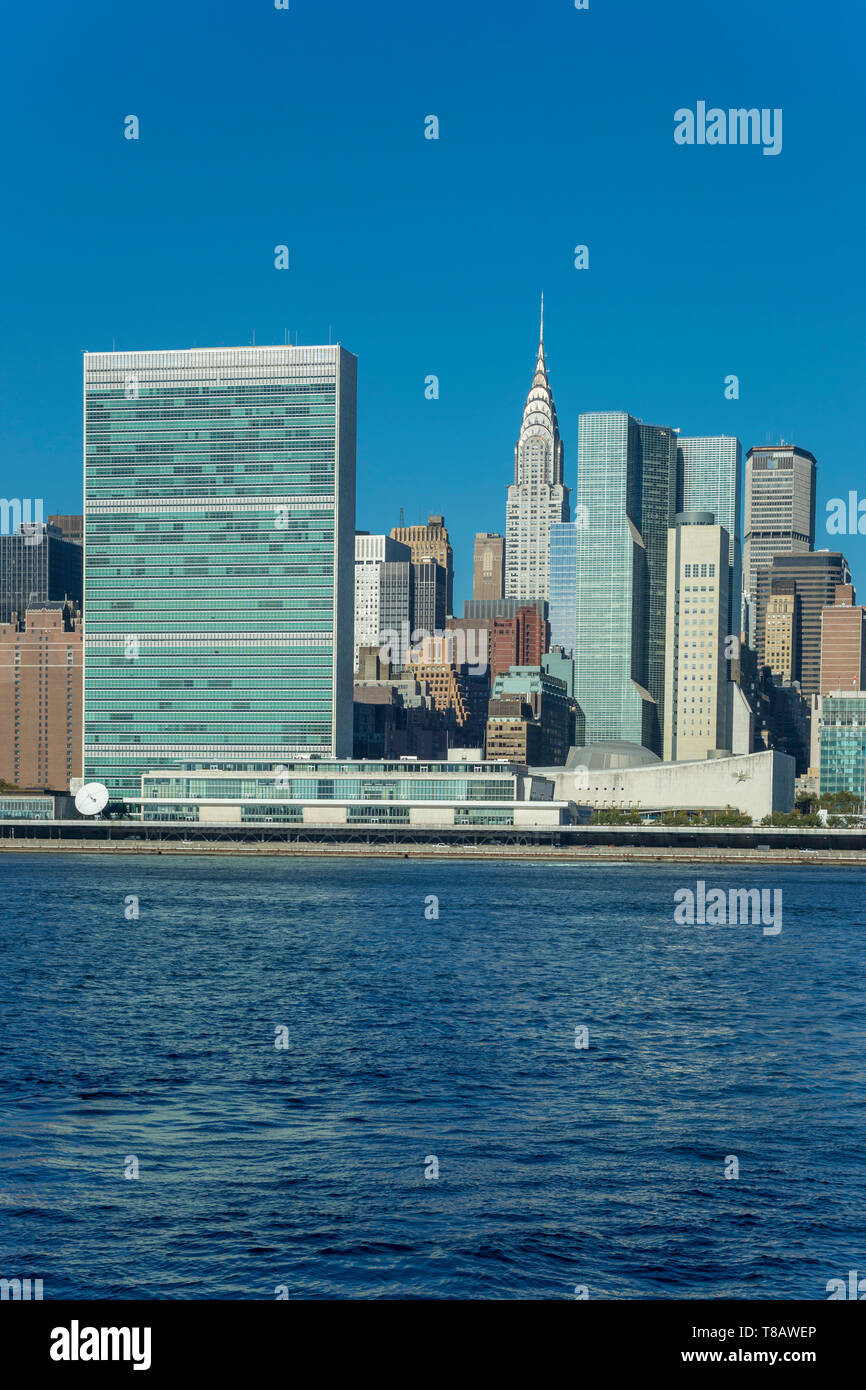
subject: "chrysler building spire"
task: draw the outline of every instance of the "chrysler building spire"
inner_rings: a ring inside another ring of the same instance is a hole
[[[542,292],[540,334],[536,367],[526,402],[515,452],[514,483],[508,488],[506,566],[506,596],[524,599],[549,598],[548,556],[550,523],[569,520],[569,490],[563,486],[563,445],[560,437],[555,405],[549,381],[544,346],[544,306]]]

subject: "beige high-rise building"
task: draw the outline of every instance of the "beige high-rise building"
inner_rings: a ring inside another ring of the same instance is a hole
[[[476,533],[474,545],[473,583],[473,600],[496,600],[504,597],[505,568],[505,539],[500,533]]]
[[[794,582],[789,580],[776,581],[766,608],[764,639],[764,663],[783,683],[788,684],[798,677],[799,659],[797,644],[799,628],[798,617],[798,599]]]
[[[435,560],[446,571],[446,603],[447,615],[453,615],[453,553],[448,532],[442,515],[430,515],[426,525],[408,526],[399,526],[392,529],[391,538],[410,547],[412,564],[427,560]]]
[[[699,760],[728,746],[728,663],[724,649],[728,628],[728,605],[730,538],[726,528],[714,524],[712,513],[681,513],[668,531],[666,615],[664,761]]]
[[[82,776],[83,668],[82,630],[80,616],[70,605],[57,602],[50,606],[28,609],[22,620],[15,616],[12,622],[0,624],[0,726],[5,732],[0,744],[0,779],[24,789],[43,788],[58,791],[68,790],[70,779]]]

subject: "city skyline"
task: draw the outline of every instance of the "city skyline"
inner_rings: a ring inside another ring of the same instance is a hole
[[[62,9],[47,27],[20,10],[10,14],[0,110],[16,136],[7,149],[7,177],[18,193],[0,232],[8,338],[0,353],[0,453],[12,495],[31,494],[18,480],[37,481],[49,513],[80,509],[80,352],[251,343],[341,343],[359,358],[358,527],[374,533],[439,512],[449,520],[456,557],[455,602],[470,596],[473,530],[505,531],[505,497],[520,409],[533,368],[540,292],[545,290],[545,346],[565,448],[565,485],[576,486],[577,420],[582,412],[616,409],[681,428],[684,435],[734,435],[747,447],[795,440],[819,458],[818,531],[822,535],[826,503],[858,486],[863,361],[858,231],[862,193],[851,179],[839,133],[856,125],[856,15],[815,17],[811,7],[734,1],[720,18],[696,8],[594,5],[584,14],[557,0],[541,4],[548,65],[545,83],[515,102],[508,78],[524,60],[525,8],[510,0],[497,7],[495,22],[446,0],[433,18],[384,0],[372,22],[400,34],[409,62],[396,73],[387,46],[368,43],[370,14],[335,3],[332,26],[301,0],[285,13],[213,0],[204,27],[198,14],[156,0],[144,25],[96,0],[91,22]],[[746,148],[679,147],[673,139],[674,111],[706,96],[710,105],[784,108],[784,148],[776,159]],[[530,169],[544,197],[519,196],[515,171]],[[846,549],[855,573],[866,562],[866,536],[854,535]],[[803,51],[809,52],[809,84],[789,79]],[[805,227],[789,210],[804,205],[822,209]],[[14,63],[11,55],[38,45],[39,63]],[[123,136],[128,113],[140,117],[140,139]],[[439,116],[439,140],[425,139],[425,117]],[[640,236],[630,212],[635,188],[641,195]],[[576,245],[589,247],[588,269],[574,268]],[[289,248],[289,268],[275,269],[275,246]],[[665,52],[664,70],[646,66],[647,51]],[[233,102],[214,99],[230,71]],[[738,377],[738,399],[724,396],[730,375]],[[438,398],[424,394],[429,376],[438,377]],[[128,30],[121,67],[110,60]],[[353,215],[369,199],[376,215]]]
[[[744,594],[750,592],[746,562],[749,460],[750,455],[793,454],[812,459],[813,491],[816,477],[818,498],[822,496],[820,459],[816,464],[811,450],[805,449],[795,440],[780,440],[751,445],[737,435],[686,435],[678,425],[655,425],[630,411],[586,410],[581,415],[609,415],[619,413],[630,415],[643,432],[660,431],[673,437],[678,454],[677,471],[677,499],[684,510],[690,510],[694,494],[705,500],[714,488],[714,514],[722,515],[731,535],[732,557],[731,599],[733,604],[738,588]],[[453,533],[458,533],[466,539],[465,551],[453,547],[453,603],[448,610],[457,613],[463,600],[474,597],[474,557],[477,538],[484,533],[480,525],[488,516],[473,517],[465,505],[452,513],[456,520],[449,523],[447,512],[429,513],[427,520],[437,520]],[[416,520],[409,515],[401,526],[393,521],[396,499],[381,517],[373,518],[371,527],[361,526],[358,509],[364,502],[356,488],[356,530],[359,535],[394,535],[402,530],[423,530],[427,526],[420,507]],[[197,349],[157,349],[139,345],[127,351],[126,355],[179,353],[201,351],[236,353],[251,348],[280,350],[288,345],[278,343],[242,345],[203,345]],[[832,543],[840,531],[827,532],[823,523],[832,510],[829,497],[825,506],[813,500],[813,550],[832,550],[838,547]],[[546,368],[546,358],[542,340],[536,358],[536,369],[530,393],[524,404],[524,423],[539,382],[539,368],[544,370],[543,387],[550,400],[557,442],[562,442]],[[52,499],[39,496],[35,481],[30,479],[28,495],[14,499],[24,512],[45,513]],[[579,460],[575,458],[574,485],[564,487],[566,510],[574,511],[579,477]],[[862,558],[866,562],[866,550],[857,533],[848,536],[842,531],[847,551],[856,555],[862,548]],[[506,571],[506,594],[508,554],[505,518],[507,507],[503,511],[502,529],[500,535],[504,542]],[[82,492],[75,508],[65,514],[67,519],[83,515],[84,501]],[[576,525],[579,531],[584,524],[578,515],[563,522],[549,523],[558,526]],[[322,347],[321,342],[304,345],[312,350]],[[787,553],[784,546],[777,551],[771,548],[767,553]],[[567,461],[568,451],[562,446],[562,459]],[[49,515],[46,519],[51,523],[59,521],[57,517]],[[333,348],[347,349],[341,344],[334,344]],[[407,509],[401,505],[396,509],[402,513]],[[4,530],[0,538],[12,533]],[[88,355],[112,356],[105,353]],[[458,586],[457,575],[463,578]],[[527,589],[525,597],[532,597]]]

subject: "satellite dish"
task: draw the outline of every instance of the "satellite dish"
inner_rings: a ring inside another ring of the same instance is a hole
[[[81,787],[75,797],[75,806],[79,813],[86,816],[96,815],[104,809],[109,799],[109,791],[103,784],[96,782],[90,782]]]

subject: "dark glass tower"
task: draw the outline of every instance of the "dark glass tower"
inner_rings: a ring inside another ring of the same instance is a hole
[[[23,615],[26,606],[38,607],[47,602],[69,599],[80,609],[82,598],[82,547],[62,538],[57,528],[34,523],[16,534],[0,536],[0,622],[10,623],[13,611]]]

